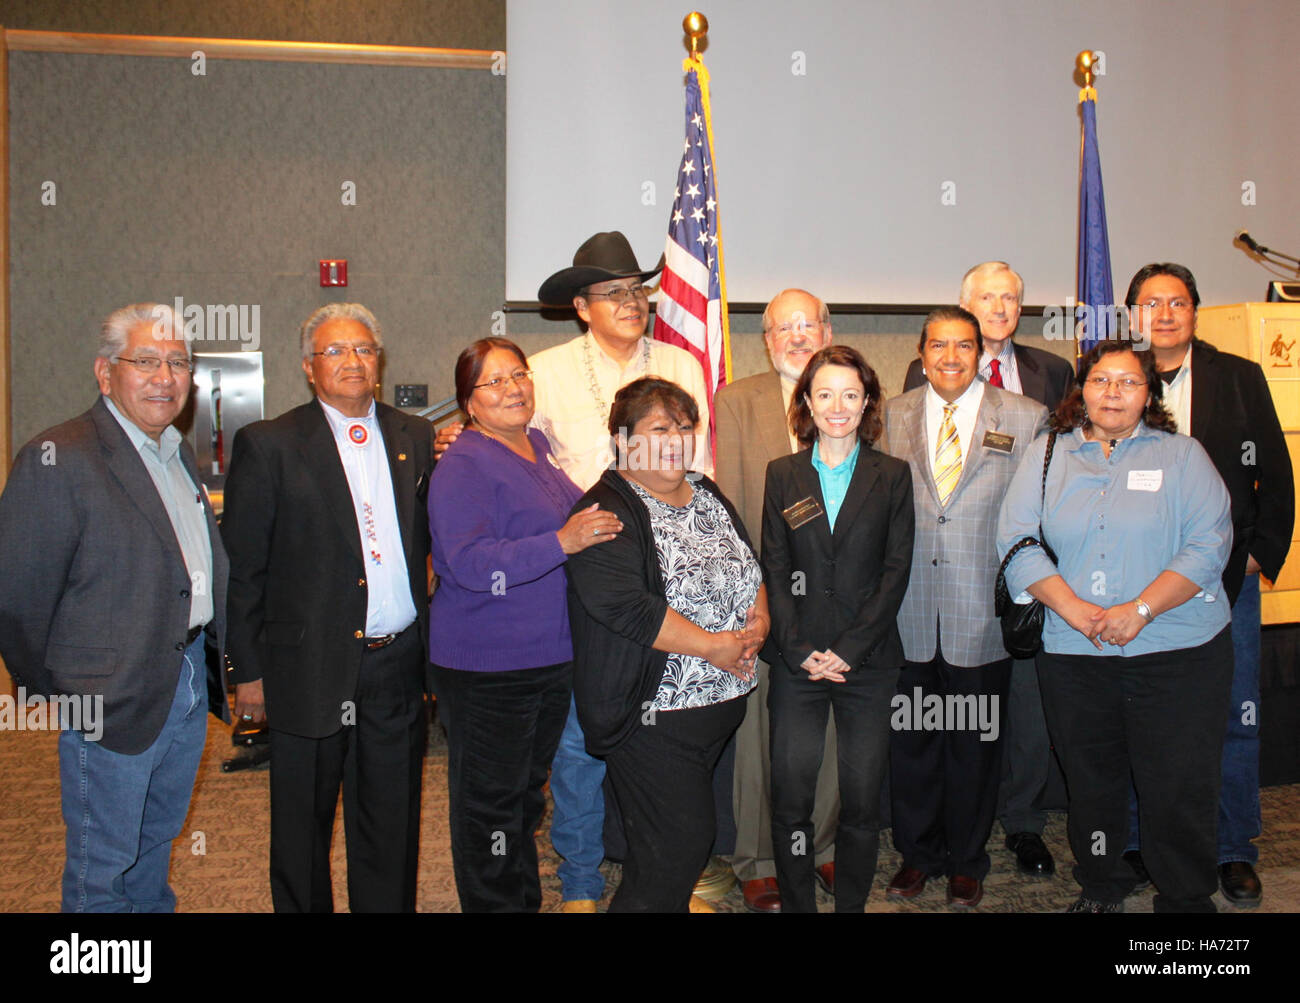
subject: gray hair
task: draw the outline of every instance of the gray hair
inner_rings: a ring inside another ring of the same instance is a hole
[[[1004,261],[993,261],[983,262],[974,266],[967,271],[963,277],[960,289],[958,303],[964,307],[969,304],[973,286],[976,280],[1002,272],[1010,272],[1016,280],[1018,302],[1023,303],[1023,293],[1024,285],[1022,277]]]
[[[314,311],[301,326],[301,347],[303,358],[308,359],[312,357],[315,331],[324,323],[334,320],[352,320],[361,324],[369,330],[373,337],[377,347],[383,349],[383,340],[380,324],[370,310],[360,303],[341,302],[328,304]]]
[[[147,302],[128,305],[112,312],[103,322],[101,326],[97,356],[111,360],[123,352],[132,331],[143,324],[150,327],[156,339],[163,340],[164,333],[170,333],[174,339],[184,342],[187,356],[192,355],[189,339],[184,336],[184,325],[178,321],[171,306]]]
[[[765,336],[773,325],[772,308],[776,301],[787,294],[802,294],[814,300],[818,305],[818,318],[821,325],[828,326],[831,322],[829,307],[818,297],[803,289],[791,288],[783,290],[771,299],[765,308],[762,318],[762,330]]]

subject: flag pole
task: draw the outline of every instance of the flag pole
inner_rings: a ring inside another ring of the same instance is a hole
[[[709,75],[699,52],[701,41],[707,38],[709,27],[708,18],[699,11],[691,11],[682,21],[683,30],[689,39],[690,55],[683,63],[683,71],[688,72],[694,67],[699,78],[705,126],[710,154],[714,149],[709,81]],[[725,260],[720,222],[717,229],[718,274],[720,297],[719,309],[723,348],[723,383],[730,383],[732,379],[732,363],[729,333],[729,315],[725,279]],[[718,189],[716,161],[712,166],[715,197]],[[711,399],[714,388],[710,388]]]
[[[1084,87],[1079,91],[1078,102],[1081,106],[1087,100],[1097,101],[1097,94],[1093,84],[1093,65],[1095,58],[1093,50],[1082,50],[1076,57],[1075,65],[1084,80]],[[1084,128],[1080,128],[1079,161],[1079,181],[1082,186],[1084,179],[1085,134]],[[1081,303],[1085,292],[1083,287],[1081,270],[1077,269],[1076,280],[1076,304]],[[1080,338],[1074,338],[1076,349],[1075,353],[1076,373],[1082,355]],[[1080,226],[1085,225],[1082,217],[1079,221]]]

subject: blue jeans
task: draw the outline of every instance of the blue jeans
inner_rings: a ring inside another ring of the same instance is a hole
[[[604,877],[598,870],[604,856],[603,830],[604,822],[604,802],[602,788],[605,772],[605,762],[587,755],[585,741],[577,716],[576,707],[571,698],[569,712],[551,767],[551,790],[554,803],[551,837],[553,848],[563,859],[557,872],[562,884],[562,900],[567,901],[590,899],[599,901],[604,891]]]
[[[176,899],[168,883],[171,844],[183,827],[206,737],[207,693],[203,634],[199,635],[184,653],[172,706],[161,732],[149,748],[137,755],[116,754],[69,728],[59,736],[62,811],[66,827],[66,861],[62,882],[62,912],[174,912]]]
[[[1234,657],[1234,666],[1221,764],[1222,783],[1219,802],[1217,848],[1218,864],[1241,861],[1254,865],[1258,859],[1258,848],[1250,841],[1260,835],[1262,828],[1259,794],[1259,727],[1261,632],[1259,574],[1247,574],[1232,610],[1231,629]],[[1136,792],[1130,789],[1130,818],[1128,850],[1140,849]]]

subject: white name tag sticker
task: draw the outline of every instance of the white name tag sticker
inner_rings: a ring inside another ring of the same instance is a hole
[[[1159,490],[1162,484],[1163,470],[1129,470],[1127,489],[1140,491],[1155,492]]]

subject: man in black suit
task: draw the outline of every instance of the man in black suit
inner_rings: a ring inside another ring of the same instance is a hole
[[[172,425],[190,396],[192,365],[188,347],[169,307],[147,303],[121,308],[104,321],[94,371],[101,395],[88,412],[37,436],[21,450],[0,501],[0,652],[25,697],[58,695],[60,714],[59,760],[67,855],[62,884],[62,911],[173,912],[176,900],[168,882],[171,843],[184,824],[206,735],[208,686],[203,634],[212,633],[220,655],[224,639],[227,566],[219,532],[201,485],[192,449]]]
[[[1254,869],[1259,850],[1251,841],[1262,832],[1258,788],[1259,748],[1260,573],[1275,581],[1286,559],[1294,523],[1294,480],[1286,443],[1261,366],[1194,338],[1199,297],[1194,277],[1186,267],[1171,263],[1152,263],[1141,268],[1132,279],[1125,298],[1134,329],[1149,338],[1165,385],[1164,400],[1180,430],[1201,442],[1226,485],[1230,496],[1234,539],[1222,580],[1232,606],[1234,669],[1223,754],[1218,835],[1219,884],[1224,895],[1233,905],[1253,907],[1262,899],[1262,886]],[[1130,824],[1130,847],[1135,846],[1136,818]]]
[[[1015,853],[1020,872],[1033,875],[1051,875],[1055,862],[1041,837],[1047,817],[1041,801],[1049,790],[1063,790],[1063,780],[1051,750],[1033,659],[1014,660],[1007,709],[1002,778],[998,795],[998,818],[1005,832],[1007,848]],[[1023,279],[1003,261],[985,261],[968,270],[961,283],[959,304],[979,318],[984,345],[978,367],[979,377],[989,384],[1029,397],[1053,412],[1075,385],[1074,369],[1066,360],[1041,349],[1020,345],[1013,342],[1023,304]],[[909,364],[904,391],[924,385],[925,375],[919,358]]]
[[[229,653],[237,686],[236,713],[248,721],[267,720],[271,738],[271,886],[275,911],[332,911],[329,847],[339,787],[343,789],[349,905],[352,912],[414,912],[422,760],[426,738],[424,706],[427,661],[429,532],[424,500],[433,463],[433,426],[375,401],[383,336],[373,314],[360,304],[335,303],[315,311],[302,326],[303,367],[317,399],[272,420],[246,426],[235,438],[226,489],[222,530],[231,559]]]

